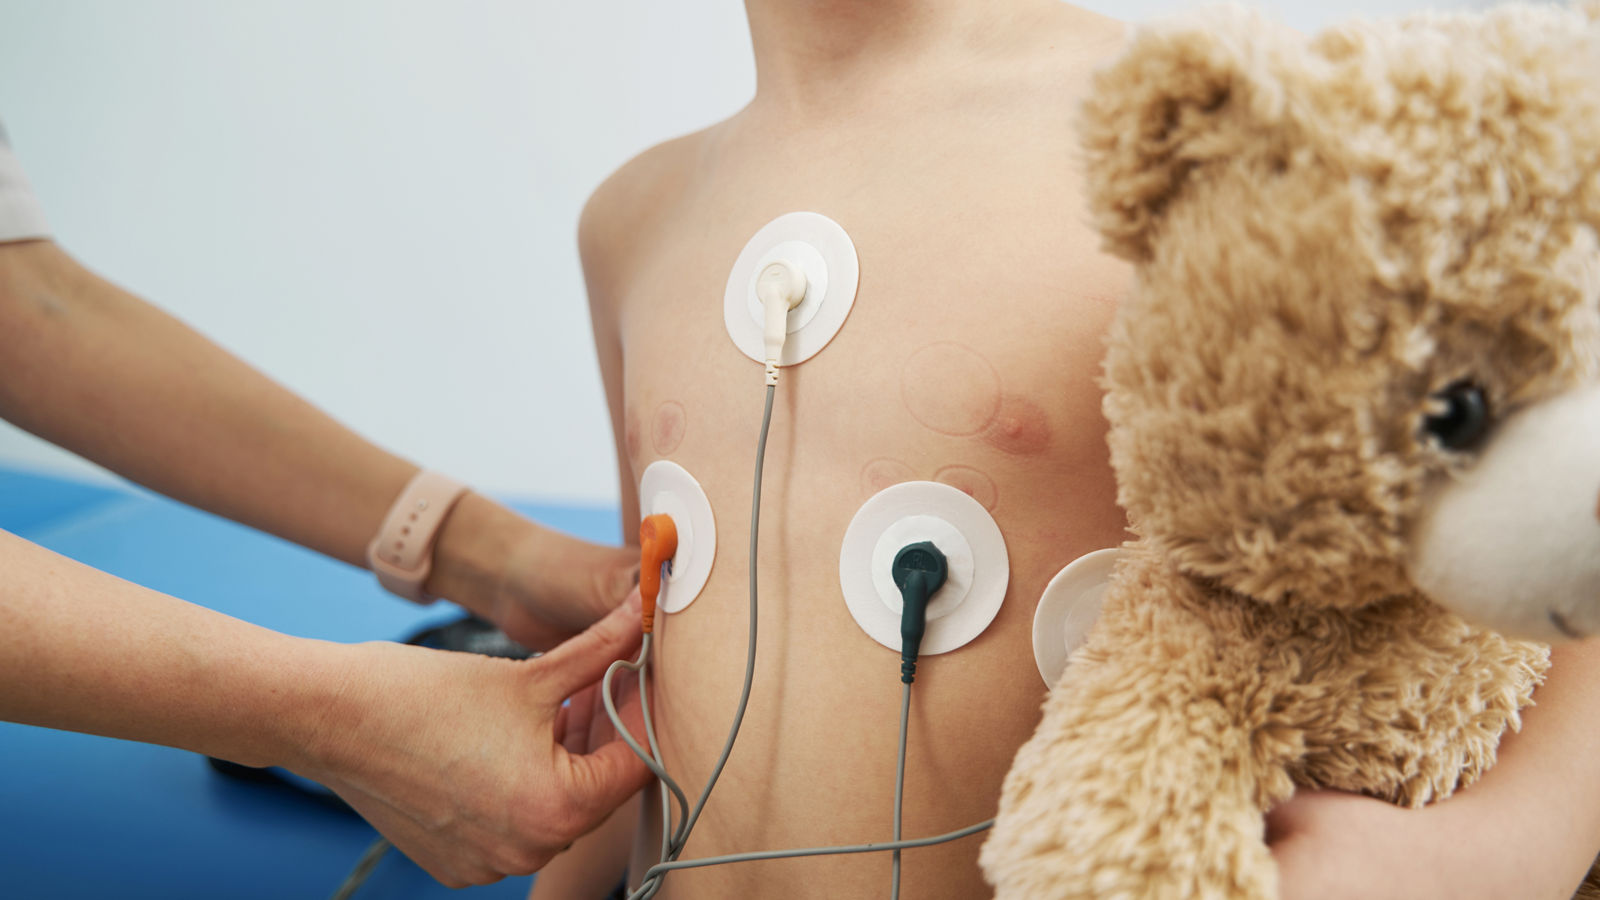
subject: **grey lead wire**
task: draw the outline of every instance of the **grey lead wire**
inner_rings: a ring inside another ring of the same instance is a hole
[[[672,814],[671,799],[677,799],[681,816],[687,816],[688,804],[686,796],[676,782],[665,772],[649,706],[648,681],[648,658],[653,634],[645,633],[639,656],[633,662],[617,661],[609,666],[602,684],[602,698],[608,715],[618,733],[632,750],[647,766],[657,778],[661,796],[663,825],[662,860],[667,859],[668,840],[672,826]],[[647,755],[632,736],[616,710],[610,687],[611,679],[617,668],[628,668],[639,673],[641,705],[650,751]],[[661,885],[657,880],[640,889],[643,898],[653,897]]]
[[[645,633],[638,658],[632,662],[619,660],[608,666],[602,681],[601,691],[602,701],[617,733],[637,756],[642,760],[663,785],[670,789],[684,811],[688,809],[687,798],[674,779],[667,774],[660,759],[646,697],[643,671],[648,659],[652,635]],[[615,673],[620,668],[627,668],[641,674],[641,702],[644,712],[647,736],[652,752],[646,752],[632,735],[618,713],[612,696],[611,683]],[[670,817],[670,805],[665,814]]]
[[[757,560],[760,508],[765,453],[776,386],[768,384],[765,391],[764,410],[757,444],[752,499],[748,570],[749,613],[746,667],[740,697],[733,722],[719,758],[693,808],[675,836],[668,862],[675,860],[682,850],[730,756],[746,711],[752,686],[755,663],[757,631]],[[639,889],[630,894],[628,900],[648,900],[660,890],[663,872],[657,873],[658,865],[647,872]]]
[[[331,896],[330,900],[348,900],[364,885],[383,856],[393,845],[385,837],[381,836],[369,845],[346,878]]]
[[[641,709],[646,730],[646,736],[652,759],[664,772],[665,766],[657,738],[649,703],[648,668],[642,647],[638,668]],[[671,778],[657,778],[662,808],[662,854],[664,859],[668,850],[671,831],[673,827],[669,791],[669,781],[680,804],[679,811],[680,817],[688,815],[687,797]],[[644,640],[647,647],[651,642],[652,634],[646,634]],[[670,569],[670,563],[663,563],[663,570]]]
[[[683,830],[683,834],[674,853],[680,852],[704,807],[730,756],[747,707],[753,681],[757,633],[757,560],[760,508],[765,453],[776,386],[768,385],[765,391],[764,409],[756,455],[751,514],[748,569],[749,612],[746,669],[736,713],[729,735],[717,762]]]
[[[647,741],[653,758],[664,770],[665,768],[649,708],[648,666],[642,665],[639,670],[641,704],[646,730]],[[670,835],[673,825],[671,801],[667,781],[658,777],[659,797],[662,808],[662,855],[668,851]],[[687,814],[687,801],[680,788],[677,793],[680,801],[680,816]]]
[[[835,855],[891,851],[899,849],[911,849],[939,844],[966,837],[992,827],[994,820],[990,819],[952,832],[927,838],[867,844],[770,851],[760,851],[697,859],[673,861],[656,865],[644,873],[647,880],[675,870],[733,863],[824,855]]]
[[[898,842],[902,839],[902,824],[903,792],[906,761],[907,736],[912,683],[908,681],[903,684],[894,797],[893,841]],[[891,900],[898,900],[900,893],[901,861],[901,850],[897,848],[892,851],[892,863]]]
[[[768,384],[757,450],[752,503],[749,560],[749,623],[746,670],[740,698],[733,723],[717,763],[694,807],[675,835],[669,860],[660,863],[645,872],[639,888],[628,895],[628,900],[649,900],[662,888],[665,874],[675,870],[762,860],[891,851],[930,846],[963,838],[992,827],[993,819],[944,834],[926,838],[878,843],[771,851],[760,851],[689,860],[677,859],[730,755],[746,710],[753,680],[757,630],[757,557],[760,504],[764,459],[774,397],[774,387]],[[903,693],[899,762],[897,766],[896,835],[900,833],[899,811],[903,781],[905,732],[909,716],[909,684]],[[607,685],[603,691],[608,711],[618,726],[618,730],[641,757],[646,758],[616,716]],[[646,759],[659,777],[665,777],[656,762]],[[641,697],[647,707],[649,698]]]
[[[667,781],[657,778],[662,812],[662,828],[660,859],[667,859],[670,851],[670,842],[674,826]],[[647,667],[641,667],[640,673],[641,706],[645,717],[647,737],[653,758],[664,768],[649,709],[648,698]],[[688,814],[687,799],[679,788],[676,795],[680,803],[680,820]],[[658,879],[644,896],[652,898],[662,885]]]

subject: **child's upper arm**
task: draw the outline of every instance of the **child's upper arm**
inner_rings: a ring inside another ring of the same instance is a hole
[[[650,149],[621,167],[596,189],[585,204],[578,226],[578,244],[588,296],[593,334],[610,416],[617,462],[624,541],[636,544],[639,506],[627,445],[627,432],[625,419],[623,349],[621,335],[621,286],[626,284],[631,263],[627,250],[645,238],[666,204],[665,192],[670,189],[677,148],[686,138]]]
[[[626,451],[622,375],[622,351],[615,296],[610,286],[613,282],[611,254],[617,243],[612,233],[616,226],[616,215],[609,208],[613,202],[607,195],[614,176],[589,197],[580,219],[578,233],[579,250],[587,290],[593,336],[609,412],[617,463],[624,541],[630,544],[637,543],[638,503],[636,489],[630,476],[630,462]]]

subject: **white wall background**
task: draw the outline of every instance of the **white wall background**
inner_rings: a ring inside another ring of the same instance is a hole
[[[606,174],[646,146],[728,116],[754,92],[754,68],[738,0],[0,0],[0,115],[63,244],[88,265],[169,310],[371,438],[409,457],[495,491],[556,501],[615,502],[614,463],[575,249],[575,224],[584,199]],[[1356,13],[1386,14],[1433,5],[1410,0],[1329,4],[1285,1],[1263,5],[1304,30]],[[94,468],[0,423],[0,462],[101,477]],[[1173,0],[1093,1],[1090,6],[1133,21],[1190,5]]]

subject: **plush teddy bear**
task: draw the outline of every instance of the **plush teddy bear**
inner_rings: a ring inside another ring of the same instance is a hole
[[[1412,807],[1445,798],[1486,772],[1549,665],[1545,641],[1600,630],[1600,41],[1593,4],[1588,12],[1545,6],[1346,25],[1311,39],[1234,9],[1139,31],[1122,56],[1099,75],[1082,117],[1091,208],[1108,249],[1135,264],[1139,285],[1112,330],[1104,377],[1112,459],[1133,534],[1113,573],[1100,619],[1049,696],[1037,734],[1017,753],[981,863],[1001,900],[1053,898],[1277,898],[1277,871],[1264,840],[1264,813],[1303,785],[1358,792]]]

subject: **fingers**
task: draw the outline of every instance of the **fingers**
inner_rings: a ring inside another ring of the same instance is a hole
[[[639,582],[640,566],[638,548],[619,548],[616,552],[620,554],[610,566],[603,568],[597,578],[597,596],[600,606],[597,612],[602,614],[625,602],[630,592],[636,590]]]
[[[638,676],[631,671],[622,671],[613,680],[613,703],[623,724],[642,745],[646,739]],[[603,723],[604,729],[592,728],[591,733],[590,748],[596,748],[605,743],[617,739],[615,730],[608,715]]]
[[[537,670],[540,688],[557,697],[565,698],[600,680],[608,666],[616,660],[630,658],[638,648],[641,638],[639,605],[636,592],[629,600],[588,629],[529,664]]]
[[[562,706],[557,712],[553,725],[553,735],[556,743],[566,746],[569,722],[571,717],[569,704]]]
[[[639,700],[638,675],[630,669],[620,669],[612,680],[611,693],[614,706],[620,718],[631,734],[643,745],[646,740],[641,706]],[[596,685],[592,709],[593,713],[588,730],[587,743],[576,749],[569,742],[568,749],[578,753],[589,753],[603,745],[619,739],[616,727],[604,705],[603,685]]]
[[[588,751],[598,702],[599,685],[593,685],[574,694],[563,711],[568,714],[568,725],[565,735],[558,733],[557,739],[569,753],[582,754]]]
[[[571,783],[566,787],[568,797],[577,813],[578,831],[573,837],[586,833],[596,827],[610,814],[647,785],[652,777],[648,768],[620,739],[601,746],[592,753],[569,757]]]

